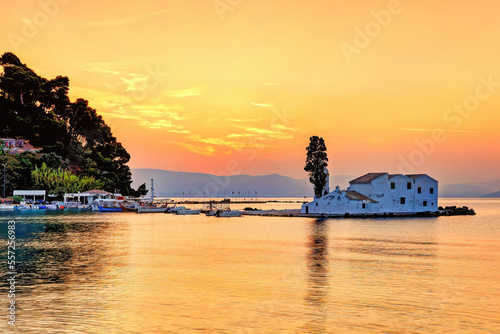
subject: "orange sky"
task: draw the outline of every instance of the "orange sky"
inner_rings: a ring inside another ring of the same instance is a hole
[[[214,173],[263,174],[275,173],[304,178],[305,149],[310,135],[320,135],[326,140],[332,173],[356,175],[372,171],[424,172],[444,182],[486,181],[499,178],[500,108],[500,4],[492,0],[456,1],[451,6],[433,1],[323,1],[312,3],[277,0],[120,1],[34,0],[2,3],[0,52],[12,51],[41,75],[50,78],[63,74],[71,79],[71,99],[85,98],[97,109],[132,156],[130,167]],[[433,129],[442,129],[441,136],[433,137]]]

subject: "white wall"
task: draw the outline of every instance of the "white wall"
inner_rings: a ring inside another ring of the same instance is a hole
[[[356,200],[352,200],[346,197],[344,192],[343,194],[334,191],[324,196],[309,203],[302,205],[301,210],[302,213],[306,213],[306,207],[307,209],[307,213],[322,213],[331,214],[360,213],[378,213],[379,211],[378,203],[373,203],[366,201]],[[363,208],[363,204],[365,204],[365,208]]]
[[[438,211],[438,182],[426,175],[420,177],[415,180],[415,199],[416,207],[415,211],[419,212],[426,211]],[[433,194],[430,193],[430,187],[434,190]],[[418,193],[418,188],[421,187],[421,194]],[[427,206],[424,206],[424,201],[427,201]]]

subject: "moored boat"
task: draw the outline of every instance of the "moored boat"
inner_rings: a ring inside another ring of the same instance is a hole
[[[97,200],[92,203],[92,210],[96,212],[96,207],[99,212],[122,212],[122,207],[121,209],[120,204],[124,201],[112,199],[99,199],[101,200]]]
[[[219,212],[215,215],[218,217],[241,217],[243,213],[242,211],[235,211],[229,210],[226,210],[222,211],[217,211]]]
[[[195,215],[200,214],[201,210],[201,209],[192,210],[192,209],[187,208],[183,206],[176,208],[175,213],[175,214],[180,215]]]

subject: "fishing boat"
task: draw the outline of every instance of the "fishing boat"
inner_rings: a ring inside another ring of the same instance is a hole
[[[216,215],[218,217],[241,217],[243,213],[244,212],[240,211],[225,210],[223,211],[218,211]]]
[[[201,210],[201,209],[192,210],[192,209],[187,208],[183,206],[176,208],[175,213],[175,214],[180,215],[195,215],[200,214]]]
[[[97,207],[99,212],[122,212],[122,207],[121,209],[120,204],[124,201],[112,199],[101,199],[93,202],[92,205],[93,210],[96,210],[93,208]]]
[[[145,207],[139,206],[137,210],[138,213],[162,213],[166,212],[167,208],[168,207],[158,207],[150,206],[152,207],[144,206]]]
[[[167,210],[168,204],[159,206],[160,205],[155,204],[154,199],[154,179],[151,179],[151,200],[146,202],[142,201],[141,202],[140,204],[136,205],[138,214],[139,213],[165,213]]]
[[[206,216],[216,216],[218,214],[219,210],[213,210],[206,212]]]
[[[120,204],[120,206],[122,210],[122,212],[138,212],[138,208],[135,207],[135,205],[133,206],[128,205]]]
[[[0,211],[13,211],[14,209],[14,205],[0,204]]]

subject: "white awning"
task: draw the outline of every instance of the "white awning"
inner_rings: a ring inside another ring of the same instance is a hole
[[[44,196],[46,195],[46,191],[44,190],[14,190],[13,195],[16,196]]]

